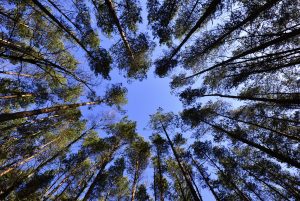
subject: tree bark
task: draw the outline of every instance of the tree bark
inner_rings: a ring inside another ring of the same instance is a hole
[[[51,144],[61,138],[59,137],[56,138],[45,144],[39,147],[37,150],[39,150],[39,151],[31,156],[24,159],[14,164],[10,167],[6,169],[0,173],[0,177],[1,177],[7,174],[13,170],[14,170],[24,164],[31,160],[42,153],[47,150],[46,148]]]
[[[240,119],[236,119],[230,116],[221,114],[216,112],[213,112],[216,114],[222,117],[224,117],[232,120],[235,121],[243,123],[254,126],[260,128],[270,131],[277,134],[293,140],[295,140],[299,142],[300,142],[300,138],[296,137],[298,136],[293,136],[283,132],[275,130],[271,128],[258,124],[246,121]]]
[[[135,60],[133,52],[127,39],[125,32],[121,26],[121,25],[117,16],[116,12],[114,8],[113,2],[110,0],[105,0],[105,3],[109,9],[110,13],[114,20],[120,35],[127,51],[133,62]]]
[[[180,50],[184,44],[185,44],[198,28],[202,27],[201,26],[208,18],[210,16],[216,11],[217,7],[221,2],[221,0],[212,0],[211,2],[203,14],[192,28],[186,35],[184,39],[182,41],[176,48],[172,53],[169,59],[171,60]]]
[[[35,78],[35,76],[30,74],[19,73],[6,71],[0,71],[0,74],[10,75],[14,75],[18,76],[23,77]]]
[[[21,118],[29,117],[42,114],[65,110],[76,108],[81,106],[92,105],[96,105],[101,103],[104,101],[94,101],[94,102],[76,103],[72,104],[60,105],[46,108],[33,110],[29,111],[18,112],[12,113],[6,113],[0,114],[0,122],[4,122],[6,121],[13,120]]]
[[[251,147],[253,147],[275,158],[280,161],[284,162],[299,169],[300,169],[300,162],[299,162],[294,159],[288,157],[282,154],[265,147],[261,145],[251,141],[247,139],[230,132],[226,130],[221,127],[210,123],[206,121],[203,121],[203,122],[220,131],[221,131],[226,134],[230,137],[234,139],[244,143]]]
[[[178,165],[184,177],[187,184],[188,185],[193,197],[195,201],[201,201],[198,196],[193,186],[193,185],[189,179],[188,176],[180,162],[180,159],[178,155],[170,138],[162,122],[161,123],[162,127],[165,134],[168,140],[170,146],[174,155]]]
[[[268,47],[279,43],[286,40],[294,37],[300,34],[300,29],[296,29],[279,37],[264,43],[257,46],[251,49],[245,51],[241,53],[226,60],[216,64],[208,68],[198,72],[192,75],[183,78],[184,80],[189,79],[196,76],[200,75],[204,73],[212,70],[227,64],[235,60],[256,52],[264,49]]]
[[[0,96],[0,99],[8,100],[13,99],[22,98],[33,97],[33,94],[29,93],[26,93],[22,94],[12,95]]]
[[[255,97],[243,96],[225,95],[216,93],[214,94],[210,94],[202,95],[202,97],[216,97],[214,96],[225,98],[235,99],[244,100],[257,101],[264,102],[268,102],[283,105],[292,104],[299,105],[300,101],[300,95],[299,98],[291,99],[277,99],[263,98]]]
[[[250,22],[257,18],[261,13],[269,9],[279,2],[281,0],[270,0],[262,6],[257,9],[246,17],[246,18],[235,25],[233,25],[231,29],[230,29],[226,32],[217,38],[208,46],[204,47],[204,49],[200,52],[197,54],[202,55],[203,55],[207,53],[211,50],[219,45],[219,44],[236,30],[240,28]]]
[[[196,162],[192,156],[191,158],[194,164],[201,176],[205,182],[206,186],[207,185],[214,197],[217,201],[221,201],[221,200],[217,194],[216,192],[211,185],[209,181],[209,179],[204,173],[202,169],[198,163],[197,160]]]
[[[81,42],[72,32],[68,29],[53,15],[37,0],[32,0],[32,1],[37,7],[41,9],[42,13],[43,12],[53,21],[73,39],[74,39],[79,46],[89,55],[89,57],[94,59],[93,55],[90,52]]]
[[[135,172],[132,186],[131,195],[131,201],[134,201],[136,192],[137,183],[138,179],[139,163],[140,162],[136,161],[135,168]]]
[[[157,151],[158,165],[159,177],[159,181],[160,197],[160,201],[164,201],[164,195],[162,181],[163,181],[162,178],[162,174],[161,163],[160,152],[157,147]]]

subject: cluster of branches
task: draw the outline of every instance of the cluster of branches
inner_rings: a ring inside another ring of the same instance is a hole
[[[140,4],[134,1],[93,1],[69,0],[64,2],[51,0],[27,0],[23,1],[1,1],[0,10],[0,108],[0,200],[89,200],[97,198],[110,199],[132,199],[147,196],[146,187],[140,183],[140,178],[149,158],[149,144],[136,133],[135,123],[124,118],[118,122],[109,116],[94,113],[100,120],[85,120],[79,107],[85,106],[90,108],[98,106],[117,113],[126,102],[126,89],[119,84],[113,83],[108,86],[101,86],[101,90],[95,89],[96,85],[95,76],[89,73],[87,69],[109,81],[113,64],[125,72],[128,79],[144,79],[150,64],[149,54],[153,46],[146,34],[138,33],[137,25],[141,22]],[[121,39],[115,44],[111,44],[111,49],[107,50],[100,46],[99,33]],[[93,15],[98,19],[97,25],[102,32],[98,32],[92,22]],[[144,152],[143,158],[138,154]]]
[[[183,133],[190,134],[194,137],[185,147],[183,154],[186,158],[183,162],[191,165],[205,187],[209,189],[216,200],[298,200],[300,193],[299,183],[300,155],[299,149],[300,131],[299,108],[300,104],[299,77],[299,31],[300,1],[280,0],[248,1],[241,0],[227,1],[209,0],[205,1],[161,1],[149,0],[147,5],[149,23],[152,27],[153,35],[159,39],[161,45],[167,45],[169,48],[164,55],[155,62],[155,72],[160,77],[170,76],[172,80],[170,85],[174,93],[178,95],[184,107],[179,116]]]
[[[150,139],[151,145],[136,133],[136,123],[125,118],[117,122],[108,121],[105,116],[95,124],[84,119],[79,108],[83,106],[104,105],[110,109],[115,109],[126,103],[126,89],[117,84],[111,85],[100,95],[95,94],[92,81],[93,76],[86,76],[85,62],[94,73],[108,80],[113,64],[126,73],[127,79],[144,79],[150,66],[149,55],[154,46],[145,33],[138,33],[138,27],[142,20],[140,3],[135,0],[89,0],[68,0],[62,5],[62,1],[45,0],[6,1],[0,5],[0,76],[0,200],[150,200],[191,200],[200,201],[204,200],[202,191],[205,187],[216,200],[300,200],[299,105],[300,101],[299,86],[299,37],[300,2],[292,0],[266,0],[262,1],[244,0],[147,0],[148,20],[154,36],[169,50],[155,62],[155,72],[159,77],[172,76],[171,88],[181,99],[185,109],[178,115],[159,111],[151,117],[150,125],[154,132]],[[153,171],[152,196],[147,194],[147,185],[142,184],[142,174],[149,165],[150,157]],[[100,46],[100,41],[96,25],[103,36],[121,38],[107,50]],[[94,16],[97,24],[90,24]]]

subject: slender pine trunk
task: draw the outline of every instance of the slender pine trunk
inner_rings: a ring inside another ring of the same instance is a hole
[[[79,107],[81,106],[92,105],[100,104],[103,101],[94,101],[94,102],[76,103],[72,104],[60,105],[46,108],[33,110],[29,111],[18,112],[12,113],[4,113],[0,114],[0,122],[4,122],[6,121],[18,119],[28,117],[54,112],[59,111],[67,110]]]
[[[189,188],[192,194],[194,200],[197,201],[201,201],[198,196],[194,188],[192,183],[188,177],[188,176],[183,167],[180,161],[180,159],[171,140],[162,122],[161,123],[162,127],[165,134],[168,140],[170,146],[174,155],[178,165],[182,173]]]

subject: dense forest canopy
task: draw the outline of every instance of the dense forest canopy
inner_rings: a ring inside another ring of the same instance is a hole
[[[300,1],[295,0],[78,0],[1,0],[0,11],[0,200],[49,200],[74,201],[78,200],[159,201],[169,200],[182,201],[290,200],[300,200],[300,26]],[[178,98],[182,104],[180,113],[159,108],[149,116],[147,129],[151,129],[151,137],[146,136],[138,127],[139,122],[129,118],[124,107],[128,102],[126,96],[132,82],[141,83],[154,71],[156,80],[170,78],[170,93]],[[127,88],[115,76],[115,70],[129,83]]]

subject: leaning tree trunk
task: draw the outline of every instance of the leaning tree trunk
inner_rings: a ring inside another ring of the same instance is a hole
[[[207,185],[214,197],[217,201],[221,201],[221,200],[217,194],[216,192],[211,185],[209,181],[209,179],[205,174],[203,171],[203,170],[197,162],[198,161],[195,161],[193,157],[191,157],[194,164],[201,176],[205,182],[206,186]]]
[[[189,32],[187,33],[185,37],[182,41],[172,53],[169,59],[171,60],[180,50],[184,44],[185,44],[198,28],[200,28],[203,23],[216,11],[217,7],[221,2],[221,0],[212,0],[210,4],[209,5],[206,10]]]
[[[279,37],[272,40],[259,45],[243,52],[226,60],[216,64],[208,68],[201,71],[197,72],[192,75],[188,76],[182,79],[189,79],[193,77],[198,76],[204,73],[212,70],[225,65],[228,64],[233,61],[241,58],[250,54],[257,52],[273,45],[275,45],[280,43],[291,38],[295,37],[300,34],[300,29],[296,29],[288,33],[286,33]]]
[[[37,150],[41,150],[40,151],[36,153],[31,156],[24,159],[16,163],[10,167],[9,167],[0,173],[0,177],[4,176],[5,175],[19,167],[24,164],[28,162],[45,151],[46,151],[49,145],[53,143],[59,139],[61,138],[59,137],[56,138],[45,144],[39,147]]]
[[[12,113],[6,113],[0,114],[0,122],[4,122],[6,121],[18,119],[22,118],[29,117],[42,114],[54,112],[59,111],[67,110],[79,107],[81,106],[92,105],[100,104],[103,101],[94,101],[94,102],[76,103],[72,104],[60,105],[46,108],[33,110],[29,111],[18,112]]]
[[[299,169],[300,169],[300,162],[287,156],[261,145],[254,142],[243,137],[230,132],[221,127],[210,123],[206,121],[203,121],[203,122],[220,131],[221,131],[226,134],[230,137],[234,139],[244,143],[251,147],[253,147],[275,158],[280,161],[284,162]]]
[[[22,94],[12,95],[0,96],[0,99],[7,100],[13,99],[24,98],[29,97],[33,97],[33,94],[29,93],[26,93]]]
[[[270,0],[265,4],[257,9],[249,15],[243,20],[232,26],[229,30],[218,37],[211,43],[198,53],[199,55],[203,55],[207,53],[214,48],[218,46],[229,36],[235,31],[238,29],[239,29],[248,23],[256,19],[261,13],[266,11],[280,1],[281,0]]]
[[[195,201],[201,201],[198,196],[194,188],[192,183],[189,178],[188,175],[184,169],[180,161],[180,159],[178,155],[170,138],[162,122],[161,123],[162,127],[165,134],[168,140],[169,144],[171,147],[172,151],[174,155],[178,165],[182,173],[189,188]]]
[[[134,201],[136,192],[138,177],[139,167],[139,163],[140,162],[136,161],[135,168],[135,172],[132,186],[131,195],[131,201]]]
[[[116,12],[114,8],[113,2],[110,0],[105,0],[105,3],[109,9],[110,13],[114,20],[115,24],[116,25],[123,42],[125,46],[126,50],[131,58],[134,63],[134,55],[127,38],[125,32],[121,26],[121,25],[117,16]]]

